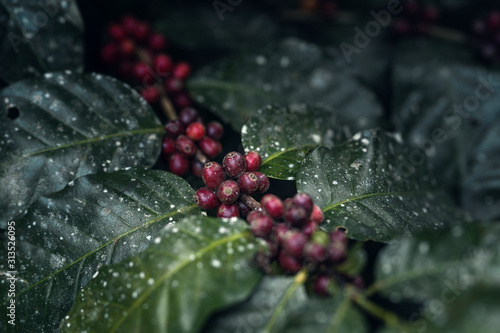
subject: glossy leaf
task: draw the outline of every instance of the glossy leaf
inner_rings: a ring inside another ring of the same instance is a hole
[[[356,309],[354,309],[349,299],[344,294],[331,298],[319,298],[315,296],[307,296],[300,273],[295,277],[275,277],[265,276],[251,298],[244,303],[214,317],[203,331],[209,333],[250,332],[292,332],[296,333],[317,332],[368,332],[363,318]]]
[[[500,217],[500,173],[498,172],[500,165],[498,133],[500,129],[500,112],[498,106],[500,102],[500,72],[481,68],[472,62],[472,52],[466,48],[430,40],[418,40],[404,43],[398,48],[394,70],[395,111],[393,119],[397,129],[405,135],[405,139],[414,149],[414,160],[423,159],[426,154],[428,162],[441,176],[440,181],[453,187],[462,186],[462,205],[478,220],[490,220]],[[457,183],[457,177],[462,180]]]
[[[139,255],[128,259],[117,265],[102,267],[97,277],[81,290],[73,307],[61,324],[62,332],[81,332],[85,330],[95,332],[199,332],[206,318],[215,311],[245,299],[251,292],[259,281],[261,274],[258,268],[252,264],[253,257],[259,247],[259,242],[249,233],[247,223],[239,219],[224,220],[200,216],[191,217],[170,226],[155,240],[155,244]]]
[[[69,309],[79,290],[83,286],[94,276],[98,275],[101,266],[118,262],[143,250],[156,239],[164,226],[180,219],[187,215],[201,213],[193,200],[194,191],[184,180],[170,173],[156,170],[131,170],[91,175],[77,179],[61,191],[46,197],[42,197],[30,206],[27,214],[15,221],[16,243],[16,265],[14,269],[18,270],[16,288],[16,329],[22,331],[53,332]],[[7,295],[7,284],[5,279],[1,279],[1,303],[6,306],[9,301]],[[1,263],[2,274],[11,269],[6,261]],[[6,247],[2,247],[2,257],[6,257]],[[5,315],[0,324],[5,324]]]
[[[309,193],[323,210],[326,218],[325,228],[332,230],[338,227],[346,228],[348,237],[359,240],[370,239],[381,242],[386,242],[399,236],[408,235],[423,229],[435,229],[464,219],[448,196],[433,186],[436,182],[425,168],[413,166],[407,160],[410,153],[400,142],[400,138],[379,130],[370,130],[355,134],[353,139],[342,145],[334,148],[318,147],[307,156],[297,175],[297,188],[299,192]]]
[[[310,106],[299,104],[291,104],[287,106],[270,105],[258,110],[243,127],[241,132],[243,146],[246,151],[256,150],[263,158],[260,171],[273,178],[293,180],[302,160],[308,151],[321,144],[330,147],[345,142],[350,135],[348,126],[341,128],[339,124],[342,124],[340,112],[330,108],[318,106]]]
[[[356,79],[323,55],[322,50],[316,46],[296,39],[286,39],[286,40],[259,48],[258,52],[248,51],[225,58],[215,64],[204,67],[188,82],[188,88],[198,102],[209,108],[239,131],[252,114],[265,105],[273,103],[323,103],[339,109],[355,131],[376,126],[382,112],[381,107],[373,94],[361,85]]]
[[[161,148],[162,126],[152,110],[141,97],[128,86],[114,79],[97,74],[88,75],[61,73],[49,74],[41,78],[24,80],[0,91],[0,113],[3,117],[0,123],[1,138],[0,143],[0,222],[5,223],[17,215],[24,213],[26,208],[39,197],[60,190],[69,182],[79,177],[98,172],[110,172],[129,167],[150,167],[156,162]]]
[[[3,38],[0,47],[0,79],[9,82],[15,82],[29,77],[40,76],[44,73],[64,70],[83,71],[83,39],[84,25],[76,1],[72,0],[62,1],[7,0],[2,0],[0,4],[0,31]]]

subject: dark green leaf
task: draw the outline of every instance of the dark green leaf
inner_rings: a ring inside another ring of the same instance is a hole
[[[420,233],[414,237],[398,241],[383,250],[381,254],[377,259],[376,270],[376,282],[368,289],[370,293],[378,292],[396,302],[403,300],[411,300],[421,302],[429,302],[436,298],[455,299],[468,289],[479,284],[493,286],[497,288],[500,286],[500,246],[498,242],[500,235],[500,224],[468,223],[463,225],[457,225],[437,231]]]
[[[395,106],[396,111],[393,118],[397,128],[414,149],[413,160],[421,160],[426,154],[429,163],[441,177],[442,181],[458,187],[457,174],[461,174],[462,198],[463,205],[476,219],[488,220],[500,217],[500,175],[498,171],[500,166],[500,143],[498,136],[500,125],[500,93],[500,73],[475,66],[471,62],[472,55],[469,50],[455,46],[451,46],[440,41],[419,40],[402,44],[398,50],[394,72]]]
[[[290,277],[264,277],[257,289],[249,300],[237,307],[215,316],[209,323],[203,332],[212,333],[252,332],[292,332],[296,333],[315,332],[354,332],[359,333],[368,331],[363,318],[357,310],[353,308],[349,299],[343,294],[332,298],[322,299],[308,296],[303,285],[301,273],[294,278]]]
[[[16,288],[16,328],[20,331],[53,332],[69,309],[80,288],[86,284],[102,265],[118,262],[145,249],[148,245],[161,239],[157,238],[163,226],[191,214],[199,214],[199,210],[193,200],[194,192],[184,180],[170,173],[156,170],[131,170],[111,173],[101,173],[80,178],[71,183],[64,189],[48,197],[42,197],[31,205],[26,215],[15,221],[16,243],[16,270],[18,270]],[[6,279],[0,279],[2,307],[8,303]],[[11,269],[4,260],[1,264],[2,274]],[[2,258],[6,258],[6,250],[2,246]],[[1,243],[7,245],[6,241]]]
[[[292,102],[309,103],[322,103],[342,110],[348,125],[352,126],[355,131],[375,126],[382,113],[382,109],[372,92],[368,91],[351,75],[332,63],[317,46],[294,39],[288,39],[281,42],[262,47],[259,52],[247,51],[224,59],[215,64],[201,69],[188,83],[189,89],[198,102],[209,108],[239,131],[252,114],[265,105],[273,103],[287,104]]]
[[[436,229],[450,223],[456,222],[464,219],[447,195],[434,187],[435,181],[425,168],[412,166],[408,161],[409,152],[400,142],[400,137],[377,130],[370,130],[355,134],[354,138],[343,145],[333,148],[319,147],[307,156],[297,175],[297,188],[299,192],[309,193],[324,211],[326,220],[326,228],[330,230],[340,227],[346,228],[348,237],[359,240],[371,239],[382,242],[404,235],[410,235],[421,229]]]
[[[0,34],[2,38],[0,53],[0,78],[8,82],[14,82],[28,77],[39,76],[44,73],[65,70],[83,71],[83,36],[84,26],[75,0],[62,1],[4,0],[0,2]]]
[[[50,73],[41,78],[24,80],[0,91],[0,113],[2,117],[0,128],[2,135],[0,142],[0,221],[3,225],[15,216],[24,213],[26,208],[39,197],[62,189],[68,182],[85,175],[98,172],[109,172],[128,167],[151,167],[157,159],[161,148],[162,126],[147,103],[133,90],[117,80],[97,74],[88,75],[76,74]],[[8,117],[18,113],[18,117],[13,120]]]
[[[259,281],[261,274],[256,266],[252,264],[252,259],[260,244],[249,232],[247,223],[239,219],[224,220],[200,216],[191,217],[168,227],[155,244],[139,255],[126,260],[118,265],[101,268],[97,277],[81,290],[72,309],[61,325],[63,332],[186,332],[198,332],[208,316],[215,311],[245,299],[251,292]]]
[[[236,6],[232,6],[228,3],[222,2],[228,6],[225,10],[217,10],[214,6],[215,1],[209,3],[205,6],[192,6],[192,4],[175,4],[163,14],[161,20],[156,24],[156,28],[163,33],[176,44],[189,48],[199,49],[205,47],[231,49],[239,50],[243,47],[267,43],[278,36],[279,27],[271,18],[268,12],[258,9],[249,2],[244,2]],[[189,18],[189,24],[185,23]]]
[[[243,145],[246,151],[253,150],[259,152],[263,159],[260,171],[273,178],[293,180],[302,160],[308,151],[321,144],[330,147],[345,142],[350,135],[349,127],[340,128],[340,124],[344,124],[340,112],[331,108],[318,106],[309,106],[301,104],[291,104],[287,106],[270,105],[258,110],[243,127],[241,132]]]

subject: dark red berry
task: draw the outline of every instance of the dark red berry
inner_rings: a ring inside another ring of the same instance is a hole
[[[281,224],[276,224],[273,228],[272,237],[271,237],[277,244],[282,245],[290,229],[286,224],[280,223]]]
[[[211,159],[215,157],[219,154],[219,150],[217,144],[218,143],[211,138],[206,136],[198,142],[198,146],[201,151],[210,159]]]
[[[171,154],[175,153],[176,149],[175,139],[174,141],[173,139],[168,137],[164,137],[162,147],[162,152],[165,154]]]
[[[312,220],[308,220],[304,226],[302,230],[303,234],[309,237],[313,235],[313,234],[318,228],[318,223]]]
[[[307,216],[310,216],[312,212],[313,208],[313,201],[311,197],[308,194],[304,193],[299,193],[294,196],[292,203],[295,206],[300,207],[304,209]]]
[[[203,167],[204,167],[202,163],[195,159],[191,161],[191,166],[190,171],[191,169],[191,174],[196,177],[201,177],[203,169]]]
[[[135,49],[135,45],[132,40],[126,39],[124,40],[122,40],[120,44],[120,53],[124,56],[130,56],[134,53]]]
[[[258,217],[253,219],[250,223],[250,229],[252,233],[254,236],[263,238],[269,235],[273,228],[274,222],[270,216],[266,215],[262,215]]]
[[[149,38],[149,47],[150,47],[152,51],[163,51],[166,47],[166,40],[161,34],[157,33],[153,33]]]
[[[173,173],[179,176],[182,176],[186,174],[189,168],[189,161],[185,157],[178,153],[175,153],[170,156],[169,163],[169,170]]]
[[[337,230],[335,231],[334,231],[329,234],[330,242],[335,243],[344,244],[342,245],[347,245],[348,241],[347,237],[344,232],[340,231],[341,230]]]
[[[270,186],[270,182],[267,176],[266,177],[263,173],[256,171],[253,172],[257,175],[257,176],[259,180],[259,187],[256,192],[257,193],[264,193],[268,190]]]
[[[261,205],[263,210],[269,215],[276,220],[281,219],[284,211],[284,207],[283,203],[280,198],[275,195],[271,194],[267,194],[262,197],[262,198],[260,202]]]
[[[295,273],[299,271],[301,268],[301,263],[296,259],[291,256],[290,256],[284,251],[280,251],[279,255],[278,256],[278,262],[280,266],[282,269],[291,273]]]
[[[205,164],[202,173],[202,178],[206,186],[216,191],[222,183],[226,180],[226,175],[221,165],[215,162],[209,162]]]
[[[219,199],[222,203],[229,204],[235,203],[238,199],[240,195],[240,189],[238,185],[235,181],[231,180],[227,180],[223,182],[222,183],[217,190],[217,194]]]
[[[291,256],[297,259],[302,259],[305,245],[307,244],[308,240],[306,236],[299,232],[293,231],[287,233],[283,242],[283,249]]]
[[[223,167],[228,176],[235,178],[239,177],[246,169],[246,163],[244,157],[240,153],[236,152],[229,152],[224,158],[222,164]]]
[[[189,125],[186,129],[186,133],[188,137],[195,141],[198,141],[202,139],[205,135],[205,128],[203,124],[198,122],[196,122],[189,124]]]
[[[364,289],[364,281],[363,279],[359,274],[352,279],[352,284],[359,289]]]
[[[247,168],[246,166],[247,171],[256,171],[260,168],[261,162],[261,157],[259,154],[254,151],[249,151],[251,152],[247,152],[244,156],[246,164]]]
[[[438,18],[439,12],[437,8],[433,7],[427,7],[424,9],[423,18],[424,20],[428,22],[434,22]]]
[[[181,63],[176,64],[173,70],[173,76],[181,80],[185,80],[190,75],[191,71],[190,65],[185,62],[181,62]]]
[[[313,291],[314,289],[315,294],[322,296],[331,296],[332,294],[332,287],[334,282],[332,277],[330,277],[326,275],[320,275],[315,279],[314,284]]]
[[[167,76],[171,73],[173,66],[172,60],[171,59],[168,55],[164,54],[158,54],[154,59],[154,69],[156,73],[157,74],[162,77],[166,77]]]
[[[396,32],[397,33],[402,35],[407,33],[409,32],[411,27],[409,22],[407,20],[403,19],[399,19],[395,21],[395,25],[394,28]]]
[[[183,93],[179,93],[176,97],[175,95],[174,101],[173,99],[175,105],[179,108],[184,108],[190,106],[192,103],[190,98],[187,94]]]
[[[315,263],[319,263],[324,262],[328,258],[328,254],[325,248],[322,246],[318,244],[310,242],[304,247],[304,257],[305,259]]]
[[[277,257],[279,249],[279,246],[275,243],[271,241],[268,240],[266,241],[269,252],[268,256],[270,259],[274,259]]]
[[[240,216],[243,217],[247,217],[248,215],[252,210],[251,208],[241,201],[239,200],[235,203],[237,204],[240,211]]]
[[[197,150],[196,145],[191,139],[184,135],[180,135],[176,140],[176,145],[177,151],[183,155],[183,156],[188,157],[194,156]]]
[[[419,3],[416,1],[407,1],[405,7],[405,12],[409,14],[411,16],[415,16],[419,14],[420,10],[420,3]]]
[[[287,198],[283,201],[284,205],[284,208],[287,209],[291,207],[292,207],[293,203],[293,198]]]
[[[320,207],[316,205],[313,205],[312,213],[311,213],[310,217],[311,219],[319,224],[323,221],[324,217],[324,215]]]
[[[208,123],[206,128],[207,136],[208,136],[216,140],[220,140],[222,137],[224,133],[224,129],[221,123],[217,121],[213,121]]]
[[[121,25],[117,24],[113,24],[109,26],[108,31],[109,36],[113,39],[117,41],[120,41],[124,39],[126,35],[124,30]]]
[[[133,35],[136,40],[141,41],[145,40],[148,36],[150,32],[150,26],[146,23],[142,22],[138,22],[133,32]]]
[[[148,87],[141,89],[141,95],[148,103],[153,104],[157,102],[159,98],[159,93],[156,87],[152,86],[150,87]]]
[[[244,172],[244,173],[240,175],[237,182],[239,186],[242,193],[247,194],[251,194],[255,192],[258,188],[259,184],[258,177],[252,172]]]
[[[171,77],[170,77],[166,79],[164,85],[165,89],[168,93],[173,94],[180,92],[184,87],[184,85],[182,81],[178,79]]]
[[[185,128],[184,127],[182,123],[178,120],[172,120],[168,122],[167,122],[165,126],[167,136],[172,137],[170,138],[175,138],[184,133]]]
[[[295,227],[302,227],[307,222],[308,218],[308,217],[305,211],[302,207],[292,206],[292,207],[285,209],[283,216],[284,216],[284,220],[291,225]]]
[[[124,30],[127,34],[132,35],[136,28],[138,23],[136,19],[133,16],[127,15],[122,18],[122,26]]]
[[[215,192],[207,187],[202,187],[196,191],[195,197],[195,201],[200,208],[203,209],[214,209],[218,207],[221,203],[218,198]]]
[[[197,111],[193,108],[191,107],[187,107],[182,110],[179,115],[179,120],[186,126],[194,122],[198,119],[199,116]]]
[[[491,12],[489,16],[487,22],[488,27],[491,31],[495,30],[500,27],[500,12]]]
[[[240,217],[239,209],[237,204],[223,204],[219,206],[217,213],[217,217],[221,218],[225,218]]]
[[[133,69],[133,73],[136,79],[140,81],[142,82],[140,83],[146,83],[150,81],[152,77],[152,72],[148,65],[142,62],[137,62],[139,63],[136,63]]]
[[[115,63],[119,58],[119,51],[118,46],[112,43],[105,45],[101,50],[101,60],[106,64],[111,65]]]
[[[264,214],[260,211],[256,210],[252,210],[252,211],[248,213],[247,220],[250,224],[254,219],[256,219],[263,215]]]
[[[338,243],[332,243],[328,246],[327,250],[329,258],[330,263],[339,263],[343,261],[344,261],[346,254],[346,247],[344,244]]]

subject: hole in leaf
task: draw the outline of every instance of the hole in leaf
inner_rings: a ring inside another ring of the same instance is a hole
[[[18,108],[14,106],[10,106],[12,107],[8,107],[7,111],[7,115],[9,119],[14,120],[18,118],[20,114],[20,112]]]
[[[341,231],[342,232],[347,233],[347,228],[343,227],[344,226],[340,226],[336,228],[337,231]]]

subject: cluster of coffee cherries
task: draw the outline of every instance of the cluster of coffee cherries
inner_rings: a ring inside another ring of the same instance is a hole
[[[179,114],[179,119],[168,121],[165,126],[166,135],[163,140],[162,149],[162,155],[170,171],[175,174],[181,176],[185,175],[189,172],[196,177],[201,177],[205,160],[213,158],[222,152],[222,147],[219,141],[224,133],[224,129],[221,123],[216,121],[212,121],[204,125],[197,111],[191,107],[185,107]]]
[[[403,11],[394,22],[394,29],[396,33],[401,35],[418,34],[428,34],[430,30],[437,20],[439,15],[438,9],[434,7],[425,5],[418,0],[409,0],[403,3]]]
[[[195,200],[199,207],[203,209],[210,210],[217,209],[217,217],[225,218],[238,217],[246,217],[253,209],[257,208],[258,202],[250,195],[264,193],[269,189],[270,183],[268,178],[262,173],[258,171],[261,164],[261,156],[253,150],[243,155],[237,152],[230,152],[224,158],[222,164],[211,162],[205,164],[202,171],[202,178],[206,186],[198,189],[195,195]]]
[[[301,0],[301,10],[308,14],[317,14],[323,18],[330,19],[334,18],[337,13],[338,9],[338,2],[334,0]]]
[[[322,210],[316,205],[308,194],[300,193],[284,201],[272,194],[265,194],[260,201],[261,209],[252,211],[247,218],[252,233],[257,237],[265,239],[269,248],[266,264],[276,260],[280,268],[286,272],[295,273],[304,268],[315,274],[313,290],[318,294],[327,296],[332,294],[332,287],[339,282],[350,282],[361,287],[359,275],[353,278],[341,275],[336,270],[336,266],[345,261],[348,242],[346,235],[341,231],[335,231],[328,233],[318,228],[324,218]]]
[[[474,22],[473,29],[474,36],[473,41],[474,46],[478,49],[482,58],[496,64],[500,64],[500,12],[496,11],[489,14],[487,18],[478,20]]]
[[[110,25],[107,30],[108,42],[101,48],[101,58],[104,64],[111,66],[116,70],[115,74],[122,79],[135,85],[144,99],[153,104],[157,102],[162,94],[167,94],[177,108],[183,108],[191,105],[191,100],[184,88],[184,82],[192,72],[188,63],[184,62],[174,63],[171,57],[166,53],[167,41],[162,34],[152,31],[150,25],[132,16],[124,16],[121,21]]]

